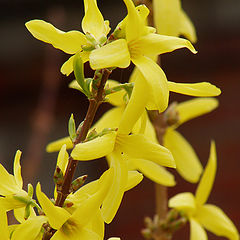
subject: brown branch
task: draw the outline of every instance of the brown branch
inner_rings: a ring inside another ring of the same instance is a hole
[[[89,105],[87,113],[82,126],[79,134],[74,142],[73,150],[78,143],[80,143],[85,140],[85,139],[94,119],[97,110],[101,103],[103,102],[104,98],[104,87],[107,80],[111,72],[111,71],[107,69],[103,69],[102,71],[101,69],[102,77],[99,86],[92,99],[89,100]],[[65,200],[70,193],[70,188],[73,178],[78,162],[78,160],[74,160],[70,155],[68,162],[68,163],[61,190],[58,193],[55,205],[61,207],[63,206]],[[55,231],[51,228],[47,228],[46,232],[44,233],[43,240],[48,240],[51,238]]]

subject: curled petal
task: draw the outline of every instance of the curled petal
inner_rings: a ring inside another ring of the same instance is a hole
[[[116,133],[117,132],[111,132],[109,133],[104,135],[100,137],[98,137],[90,141],[84,143],[80,143],[76,145],[71,154],[72,157],[76,160],[92,160],[103,157],[109,154],[113,151],[115,143]]]
[[[97,39],[99,39],[105,32],[105,25],[103,17],[101,13],[98,8],[96,0],[84,0],[85,15],[83,19],[82,20],[82,28],[85,33],[90,33]]]
[[[214,85],[211,85],[213,84],[207,82],[193,83],[187,84],[189,83],[177,83],[168,81],[168,86],[170,91],[187,95],[199,97],[212,97],[217,96],[221,94],[221,90]]]
[[[127,191],[133,188],[141,182],[143,178],[143,175],[137,171],[128,171],[128,177],[127,184],[125,188],[125,191]]]
[[[173,186],[176,184],[174,178],[174,176],[170,173],[163,167],[153,162],[142,159],[132,159],[129,161],[133,161],[134,164],[139,171],[143,173],[146,177],[159,184],[166,186]]]
[[[91,68],[95,70],[96,69],[101,69],[105,68],[114,67],[125,68],[129,66],[130,62],[130,56],[126,40],[122,39],[121,39],[114,41],[100,48],[91,51],[89,58]]]
[[[145,109],[146,104],[148,100],[148,94],[145,94],[150,90],[149,86],[145,80],[146,79],[136,79],[132,94],[128,104],[124,112],[119,126],[118,133],[123,134],[128,134],[132,131],[133,127],[137,121],[143,113]]]
[[[123,197],[123,195],[127,185],[128,175],[127,167],[126,163],[120,154],[120,153],[115,152],[109,155],[109,157],[111,162],[111,166],[114,170],[114,174],[111,186],[107,195],[103,203],[101,210],[103,218],[106,223],[110,223],[113,219],[119,207]]]
[[[21,189],[22,189],[23,183],[23,182],[21,174],[21,167],[20,163],[21,151],[18,150],[16,153],[14,161],[14,175],[16,183],[19,187]]]
[[[201,164],[194,150],[191,146],[185,139],[182,135],[178,133],[178,132],[171,129],[168,129],[165,134],[164,139],[164,146],[170,150],[173,155],[176,165],[177,170],[182,177],[188,181],[192,183],[196,183],[199,179],[203,169]]]
[[[207,165],[203,174],[200,182],[196,191],[196,200],[200,205],[205,203],[207,200],[211,191],[214,181],[215,178],[217,165],[216,152],[215,142],[212,141],[211,144],[210,154],[209,159]]]
[[[71,137],[64,137],[66,138],[62,138],[58,140],[52,142],[47,145],[46,150],[48,152],[52,152],[59,151],[64,144],[66,144],[66,149],[70,149],[73,148],[73,144],[70,138]]]
[[[149,160],[154,162],[160,165],[170,167],[176,167],[175,162],[171,153],[168,149],[158,144],[152,142],[142,135],[138,134],[135,134],[131,135],[122,137],[118,137],[117,142],[119,146],[120,151],[126,153],[129,157],[133,158],[137,158]]]
[[[31,33],[33,36],[39,40],[52,44],[55,48],[59,49],[69,54],[73,54],[81,50],[81,46],[86,44],[87,43],[86,38],[84,34],[78,31],[74,31],[64,32],[56,28],[51,24],[41,20],[34,20],[30,21],[25,24],[27,28]]]
[[[176,37],[169,36],[150,33],[138,39],[134,42],[134,47],[139,49],[139,51],[143,54],[148,56],[151,55],[157,55],[169,52],[171,52],[177,49],[184,48],[188,48],[192,53],[196,54],[197,52],[191,43],[191,42],[185,39]]]
[[[190,240],[205,240],[209,239],[207,237],[206,231],[203,228],[194,218],[190,218]]]
[[[41,187],[39,183],[38,183],[36,188],[36,192],[38,200],[44,212],[45,213],[49,223],[54,229],[59,229],[67,220],[71,215],[64,209],[60,207],[55,206],[41,190]]]
[[[153,110],[158,110],[161,112],[165,110],[167,108],[168,104],[169,96],[169,92],[167,83],[167,79],[163,71],[159,66],[157,63],[156,63],[151,59],[147,57],[142,56],[138,56],[138,57],[132,59],[133,62],[137,67],[141,73],[143,77],[147,82],[150,87],[150,92],[148,92],[154,96],[153,97],[154,103],[156,107],[156,109],[150,109]],[[146,93],[145,95],[149,93],[147,92]]]
[[[218,106],[218,100],[213,98],[195,98],[195,99],[187,101],[184,102],[177,105],[177,110],[179,114],[179,118],[178,125],[197,117],[212,111],[213,110]]]
[[[47,222],[47,217],[43,216],[34,216],[36,217],[32,217],[25,221],[17,227],[16,228],[13,233],[11,239],[16,240],[23,240],[27,239],[31,240],[35,240],[40,232],[40,231],[42,227],[43,223]]]
[[[180,29],[179,29],[181,34],[183,35],[193,43],[196,43],[197,41],[196,31],[194,26],[192,22],[185,12],[182,10],[180,14]]]
[[[196,217],[199,222],[208,230],[212,232],[218,236],[223,236],[232,240],[238,240],[239,238],[239,234],[236,228],[232,222],[221,209],[216,206],[208,204],[205,205],[200,207]]]
[[[196,208],[195,198],[194,198],[193,194],[189,192],[184,192],[186,193],[181,193],[176,195],[170,199],[168,205],[170,208],[174,208],[179,210],[183,210],[185,213],[190,214],[195,212]]]

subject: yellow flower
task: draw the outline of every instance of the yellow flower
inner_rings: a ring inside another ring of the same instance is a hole
[[[63,208],[58,207],[53,204],[41,190],[40,184],[38,184],[36,189],[37,197],[51,227],[57,230],[51,239],[55,240],[72,239],[70,240],[81,239],[85,240],[92,239],[102,239],[103,235],[103,221],[98,213],[99,213],[99,209],[108,191],[111,181],[113,173],[112,169],[108,169],[100,178],[97,190],[94,194],[90,195],[86,198],[86,191],[85,194],[85,198],[72,214]],[[83,193],[81,196],[84,197]]]
[[[238,232],[234,225],[221,209],[214,205],[206,204],[208,198],[212,188],[216,172],[216,151],[214,142],[212,142],[211,147],[208,163],[202,177],[197,189],[194,197],[192,193],[187,192],[178,194],[169,200],[169,207],[174,208],[180,211],[186,215],[189,220],[190,224],[190,240],[207,240],[207,235],[204,229],[205,228],[218,236],[223,236],[228,238],[232,240],[238,240],[239,236]]]
[[[149,88],[153,95],[158,111],[164,111],[168,104],[168,97],[169,93],[166,76],[162,70],[149,56],[161,54],[185,47],[194,53],[196,53],[195,49],[188,40],[180,38],[161,35],[153,33],[146,27],[143,19],[135,7],[131,0],[124,0],[128,10],[128,16],[126,20],[126,39],[119,39],[92,51],[89,57],[90,64],[92,69],[98,69],[112,67],[119,67],[124,68],[128,67],[131,61],[135,64],[144,77],[142,81],[146,81],[149,86]],[[145,95],[148,93],[146,90]]]
[[[0,206],[2,210],[9,211],[13,209],[14,209],[14,213],[17,220],[21,222],[23,219],[25,208],[28,204],[35,205],[35,201],[31,198],[33,196],[29,196],[27,192],[22,189],[23,185],[23,182],[21,174],[21,167],[20,163],[21,151],[17,150],[14,161],[14,165],[13,169],[14,175],[8,173],[4,167],[0,164],[0,195],[3,197],[0,197]],[[30,211],[33,216],[35,214],[31,206]]]
[[[26,23],[26,26],[33,36],[39,40],[52,44],[54,47],[59,49],[63,51],[68,54],[76,54],[77,52],[81,52],[81,56],[83,61],[84,62],[88,61],[90,51],[83,51],[82,47],[83,45],[87,46],[93,42],[87,40],[91,37],[96,47],[100,44],[106,39],[106,36],[110,30],[108,21],[104,21],[103,17],[97,6],[96,0],[84,0],[85,15],[82,21],[82,28],[84,32],[88,37],[82,33],[75,30],[67,32],[64,32],[56,28],[51,24],[41,20],[33,20]],[[64,63],[61,69],[61,73],[68,75],[73,71],[73,55]]]
[[[187,38],[192,42],[195,43],[197,40],[195,29],[191,21],[184,11],[181,6],[181,1],[179,0],[153,0],[153,9],[154,23],[157,29],[157,33],[170,36],[176,36],[183,35]]]
[[[83,161],[96,159],[107,155],[110,159],[110,167],[114,169],[113,183],[106,198],[103,203],[102,210],[103,217],[106,223],[111,222],[119,206],[123,196],[127,182],[127,175],[128,171],[126,158],[129,159],[139,159],[139,165],[142,164],[149,165],[153,162],[159,165],[170,167],[175,167],[175,163],[170,152],[165,148],[160,145],[150,141],[142,134],[133,134],[129,135],[132,131],[133,126],[142,114],[145,108],[145,105],[148,99],[142,97],[148,89],[148,86],[146,82],[139,82],[137,79],[129,102],[123,114],[117,131],[113,131],[109,133],[90,141],[82,143],[76,145],[71,154],[74,159]]]
[[[196,98],[191,100],[183,102],[177,105],[176,110],[179,115],[179,121],[173,126],[168,128],[164,136],[164,146],[168,148],[171,152],[176,162],[176,168],[179,174],[186,180],[190,182],[194,183],[198,182],[203,169],[201,164],[194,150],[188,142],[180,133],[175,130],[178,126],[189,120],[210,112],[215,109],[218,105],[217,99],[211,98]]]

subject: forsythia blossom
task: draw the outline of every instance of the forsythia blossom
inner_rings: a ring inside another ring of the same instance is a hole
[[[215,176],[216,172],[216,165],[217,165],[215,144],[212,141],[211,148],[208,163],[202,177],[197,189],[194,197],[192,193],[187,192],[178,194],[169,200],[169,207],[174,208],[178,210],[188,218],[190,223],[191,234],[190,239],[193,240],[207,240],[207,235],[204,229],[205,228],[210,231],[219,236],[223,236],[228,238],[232,240],[239,240],[239,235],[237,230],[229,218],[225,215],[221,209],[214,205],[206,204],[208,198],[211,191]]]

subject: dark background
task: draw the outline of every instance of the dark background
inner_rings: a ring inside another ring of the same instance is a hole
[[[67,55],[33,38],[24,26],[24,22],[34,19],[42,19],[50,22],[59,28],[66,31],[75,29],[80,30],[83,8],[82,1],[28,1],[24,0],[16,1],[0,0],[0,147],[0,162],[11,172],[15,151],[20,148],[23,152],[22,163],[25,183],[41,181],[43,190],[51,196],[53,188],[52,176],[55,165],[56,154],[47,154],[44,149],[48,142],[67,135],[67,124],[69,116],[73,112],[78,123],[83,120],[87,107],[87,101],[82,94],[68,88],[68,83],[73,79],[73,75],[66,77],[59,72],[62,63],[67,59]],[[183,49],[162,56],[162,62],[163,68],[169,80],[180,82],[192,82],[209,81],[222,89],[222,93],[219,99],[220,105],[218,109],[209,114],[182,125],[179,130],[192,144],[205,167],[207,161],[211,139],[215,139],[218,153],[218,169],[213,190],[208,202],[220,206],[239,228],[240,217],[239,172],[239,154],[240,112],[239,108],[240,72],[240,0],[227,0],[197,1],[183,0],[183,7],[191,18],[197,28],[198,42],[195,46],[198,51],[198,55],[193,55],[188,51]],[[139,186],[125,194],[121,207],[114,221],[107,229],[107,236],[119,236],[123,239],[141,239],[139,231],[143,226],[143,217],[154,215],[154,185],[146,178]],[[125,16],[126,10],[122,1],[111,1],[103,0],[97,2],[105,18],[110,20],[112,29]],[[81,163],[77,174],[89,173],[89,180],[96,178],[106,167],[105,160],[98,160],[87,163]],[[170,196],[183,191],[195,191],[196,186],[185,182],[176,174],[178,185],[168,190]],[[120,70],[113,74],[111,78],[126,82],[132,67],[124,71]],[[171,99],[180,101],[189,99],[189,97],[171,94]],[[188,239],[188,226],[177,237],[183,239]],[[97,118],[108,109],[110,105],[104,104],[98,112]],[[85,74],[91,76],[91,72],[88,68]],[[211,239],[220,239],[210,234]]]

